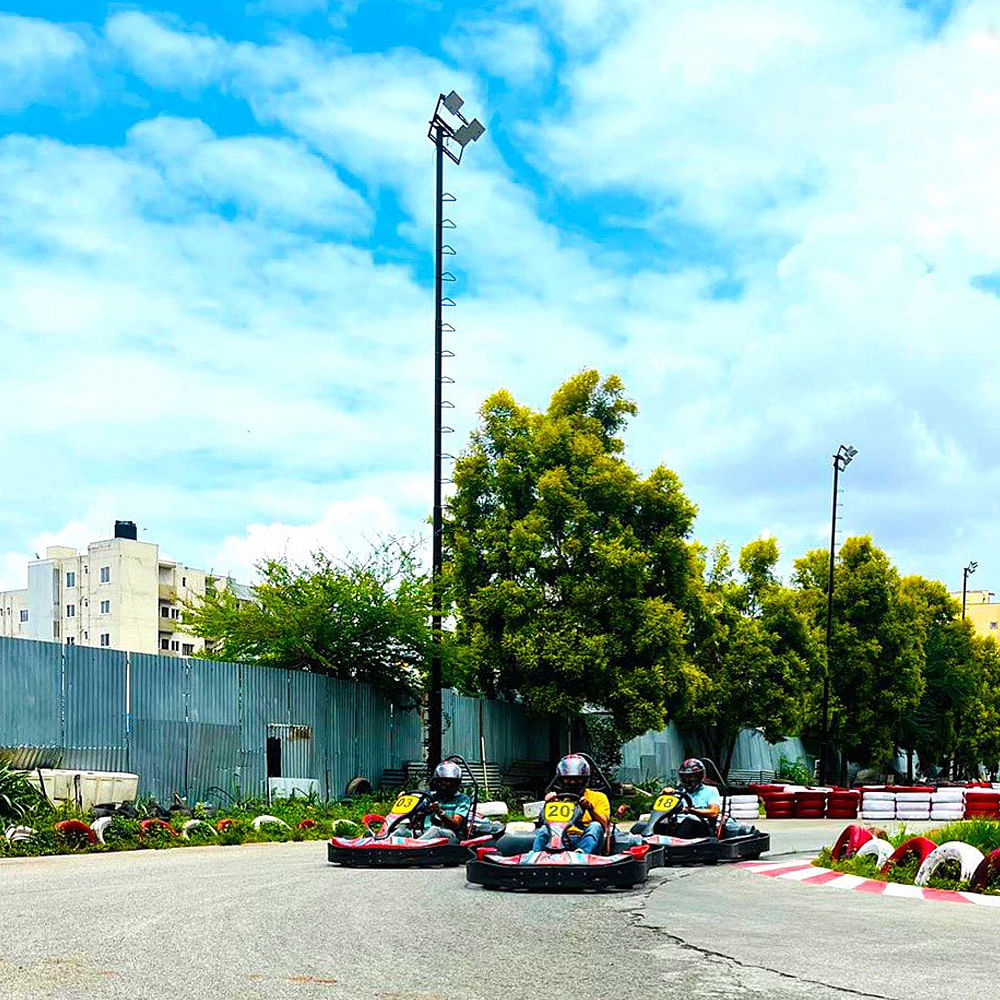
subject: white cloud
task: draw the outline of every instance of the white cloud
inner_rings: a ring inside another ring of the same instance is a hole
[[[486,17],[460,19],[443,41],[444,48],[459,67],[477,67],[487,76],[503,79],[517,85],[528,85],[551,70],[551,57],[543,34],[537,25],[520,21],[507,21]]]
[[[155,87],[176,87],[187,90],[196,90],[218,79],[224,68],[227,47],[221,39],[205,34],[173,29],[163,18],[155,18],[138,11],[126,11],[114,15],[108,19],[105,30],[108,41],[128,62],[134,73]]]
[[[0,92],[0,111],[16,111],[36,102],[62,102],[74,88],[79,86],[86,73],[86,45],[81,36],[71,29],[43,20],[2,13],[0,17],[0,73],[4,82]]]

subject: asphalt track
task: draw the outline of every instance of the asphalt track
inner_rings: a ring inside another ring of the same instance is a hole
[[[875,997],[897,1000],[948,1000],[994,994],[998,910],[818,889],[769,879],[730,867],[661,870],[641,890],[616,894],[534,895],[491,893],[467,886],[460,870],[373,872],[328,868],[322,843],[311,843],[5,861],[0,863],[0,998],[8,999],[158,998],[388,1000],[475,1000],[513,996],[551,996],[574,1000],[668,996],[696,1000],[782,1000]],[[810,850],[831,839],[833,825],[773,824],[774,854]]]

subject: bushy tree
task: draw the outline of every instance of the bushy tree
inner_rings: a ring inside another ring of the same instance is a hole
[[[481,410],[481,423],[454,469],[455,493],[449,502],[445,526],[445,545],[459,641],[468,648],[472,686],[489,695],[520,695],[531,710],[565,715],[577,713],[587,702],[610,712],[624,739],[662,725],[670,692],[683,686],[685,626],[683,611],[694,579],[696,558],[689,536],[696,511],[673,471],[658,466],[644,479],[624,460],[621,431],[637,410],[617,376],[602,380],[596,371],[584,371],[560,386],[544,413],[519,404],[503,389],[487,399]]]
[[[908,719],[916,712],[924,693],[924,651],[918,609],[901,595],[899,575],[884,552],[876,547],[868,536],[847,539],[839,552],[835,575],[830,660],[830,730],[833,741],[853,759],[885,763],[892,757]],[[828,553],[815,549],[795,562],[795,582],[802,592],[802,602],[812,615],[815,628],[825,630]],[[814,716],[814,731],[819,731],[819,718]],[[810,701],[818,709],[818,692]]]
[[[366,558],[336,562],[320,551],[304,567],[270,559],[257,567],[262,581],[253,588],[253,600],[241,600],[230,586],[217,588],[184,613],[185,628],[208,643],[206,658],[245,661],[327,674],[341,679],[368,682],[400,704],[414,704],[419,692],[430,641],[431,590],[426,576],[419,570],[408,547],[393,541],[381,545]]]
[[[692,633],[693,674],[688,675],[690,682],[681,699],[671,704],[671,716],[685,729],[692,732],[726,774],[741,729],[758,727],[772,743],[801,730],[810,678],[816,673],[821,655],[813,629],[794,592],[781,585],[774,572],[780,555],[776,540],[762,539],[750,543],[741,550],[737,573],[733,570],[726,546],[716,546],[701,598],[701,610]]]

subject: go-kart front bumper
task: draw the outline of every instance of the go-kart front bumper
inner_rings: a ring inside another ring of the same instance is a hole
[[[657,851],[647,844],[610,857],[572,852],[553,854],[544,851],[506,857],[493,852],[479,851],[477,857],[466,865],[466,881],[489,888],[507,890],[550,890],[628,888],[645,882]]]
[[[345,867],[368,868],[444,867],[459,866],[473,857],[475,848],[490,845],[491,839],[477,838],[470,842],[456,843],[445,838],[423,841],[401,837],[399,842],[379,841],[369,838],[359,838],[351,839],[334,837],[328,843],[328,862]]]

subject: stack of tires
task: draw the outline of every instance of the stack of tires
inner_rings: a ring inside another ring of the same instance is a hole
[[[790,818],[794,817],[795,793],[781,792],[770,792],[762,793],[761,797],[764,803],[765,815],[768,819]]]
[[[864,820],[878,823],[882,823],[896,818],[896,793],[882,788],[866,788],[862,789],[861,810],[861,816]]]
[[[759,817],[758,798],[756,794],[731,795],[728,800],[729,814],[733,819],[739,822],[752,822]]]
[[[930,819],[949,822],[963,819],[965,812],[965,789],[960,787],[942,787],[932,793],[930,797]]]
[[[965,808],[964,819],[985,819],[996,820],[1000,819],[1000,791],[989,788],[968,788],[965,794]]]
[[[931,816],[931,798],[933,790],[930,786],[916,786],[896,788],[896,818],[903,821],[929,820]]]
[[[857,819],[861,798],[859,791],[835,789],[830,792],[827,801],[827,809],[826,814],[828,818],[845,819]]]
[[[811,789],[794,792],[794,814],[796,818],[807,819],[821,819],[825,816],[827,799],[830,789]]]

